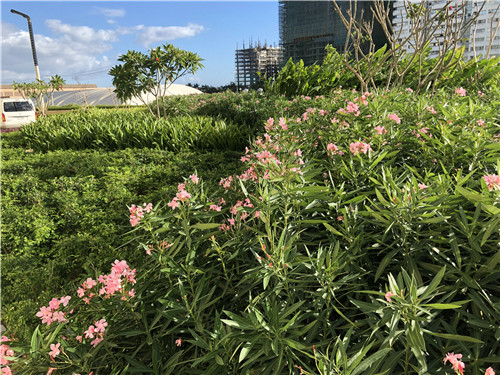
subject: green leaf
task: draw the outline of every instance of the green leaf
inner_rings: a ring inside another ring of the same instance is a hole
[[[246,343],[242,348],[240,352],[239,358],[238,361],[240,363],[245,359],[250,352],[251,350],[252,345],[250,343]]]
[[[356,367],[350,374],[351,375],[357,375],[371,366],[376,362],[384,358],[388,353],[392,351],[392,348],[384,348],[371,355],[367,358],[361,362],[361,364]]]
[[[435,276],[423,293],[420,298],[423,300],[433,292],[439,285],[444,275],[446,270],[446,266],[444,266]]]
[[[485,343],[482,341],[472,337],[453,334],[435,333],[431,331],[427,330],[424,330],[424,333],[430,334],[430,335],[455,341],[459,341],[475,343]]]
[[[189,227],[196,229],[200,229],[204,230],[208,229],[212,229],[220,227],[221,224],[217,223],[198,223],[193,225],[192,225]]]
[[[431,304],[422,304],[421,307],[428,307],[434,309],[443,309],[441,310],[448,309],[454,309],[462,307],[460,305],[452,304],[445,304],[437,303],[433,303]]]

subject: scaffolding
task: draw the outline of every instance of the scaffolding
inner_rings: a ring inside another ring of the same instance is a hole
[[[275,76],[279,73],[282,57],[282,48],[277,46],[267,46],[267,43],[262,46],[259,42],[255,47],[251,41],[247,49],[243,43],[243,49],[236,49],[236,81],[238,88],[248,88],[261,81],[258,73],[264,77],[270,78]]]
[[[325,56],[325,47],[330,43],[339,53],[343,53],[347,36],[347,31],[339,16],[336,12],[332,1],[320,1],[310,0],[308,1],[279,1],[279,26],[280,44],[283,48],[284,63],[291,58],[295,62],[303,60],[305,65],[320,64]],[[356,17],[360,18],[363,13],[363,21],[371,21],[373,15],[371,9],[372,1],[353,0],[358,3]],[[387,42],[381,28],[376,25],[373,35],[377,48],[381,47]],[[351,1],[342,1],[336,0],[343,14],[346,15],[351,6]]]

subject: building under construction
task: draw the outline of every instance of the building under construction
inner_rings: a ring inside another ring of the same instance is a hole
[[[283,48],[284,62],[291,58],[295,62],[303,60],[305,65],[320,64],[325,56],[325,47],[330,43],[340,54],[344,51],[347,35],[347,30],[336,11],[332,1],[279,1],[279,23],[280,43]],[[374,1],[355,0],[356,4],[356,13],[355,18],[359,21],[371,21],[373,15],[370,8]],[[387,42],[380,25],[376,24],[372,36],[377,49],[381,47]],[[354,2],[337,0],[338,5],[344,15],[349,19],[348,12]]]
[[[282,58],[282,48],[275,46],[271,47],[266,45],[263,46],[259,43],[254,47],[251,42],[247,49],[243,44],[243,49],[236,49],[236,81],[238,88],[249,88],[262,80],[258,74],[259,72],[262,77],[270,78],[278,74]]]

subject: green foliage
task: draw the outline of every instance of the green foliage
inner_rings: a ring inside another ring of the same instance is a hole
[[[278,76],[269,79],[265,82],[264,89],[266,93],[270,93],[278,95],[293,96],[305,95],[309,96],[326,95],[337,89],[343,84],[350,73],[343,67],[342,56],[332,46],[326,46],[327,53],[321,65],[315,65],[305,66],[302,60],[296,63],[290,58],[281,70]]]
[[[135,202],[160,201],[164,196],[173,192],[178,181],[185,171],[198,169],[209,185],[218,185],[219,172],[232,173],[237,166],[238,154],[231,152],[191,152],[173,153],[161,150],[136,149],[108,152],[101,150],[68,151],[62,150],[41,154],[26,148],[20,132],[2,135],[2,320],[16,337],[22,338],[31,333],[38,320],[33,314],[51,296],[70,291],[82,274],[93,274],[108,267],[110,262],[121,257],[140,265],[142,257],[133,241],[134,235],[126,234],[130,228],[127,216],[123,214],[123,209]]]
[[[499,297],[500,186],[488,184],[484,176],[500,174],[498,93],[462,96],[442,90],[433,96],[400,92],[366,95],[340,89],[328,98],[300,98],[295,101],[277,100],[276,115],[264,124],[267,133],[254,141],[242,159],[247,170],[236,174],[219,173],[222,187],[188,177],[193,169],[183,168],[185,178],[172,183],[160,196],[171,206],[157,206],[153,212],[144,216],[132,231],[144,256],[128,263],[137,268],[136,296],[119,305],[96,304],[95,321],[104,315],[110,324],[104,341],[94,349],[87,344],[61,340],[59,330],[70,327],[72,323],[42,328],[34,334],[32,354],[24,343],[18,349],[18,373],[29,373],[36,366],[56,365],[61,373],[99,371],[104,373],[281,374],[421,374],[446,372],[442,357],[448,352],[462,353],[468,374],[483,374],[485,368],[498,361],[500,313]],[[48,345],[61,341],[65,360],[48,361]],[[209,104],[201,102],[194,112]],[[125,206],[122,210],[124,221],[128,214]],[[363,150],[358,142],[371,145]],[[78,312],[72,319],[82,319]]]
[[[37,80],[36,82],[26,83],[19,83],[13,82],[12,86],[14,90],[20,91],[22,95],[25,99],[35,99],[36,101],[42,116],[46,115],[50,97],[53,95],[54,91],[59,91],[65,83],[65,81],[60,75],[56,75],[50,78],[49,83],[42,80]],[[42,103],[44,104],[42,107]]]
[[[386,56],[391,53],[385,46],[355,64],[348,59],[348,63],[356,66],[361,76],[371,76],[368,71],[376,71],[367,86],[374,88],[384,88],[388,85],[394,89],[409,88],[416,90],[423,89],[419,85],[425,84],[423,88],[433,87],[437,89],[451,89],[463,87],[468,90],[483,91],[497,87],[500,73],[500,57],[477,60],[472,59],[467,61],[463,59],[463,49],[449,51],[444,58],[447,67],[442,71],[435,69],[436,62],[440,57],[430,58],[430,47],[421,52],[421,56],[415,59],[411,54],[407,54],[397,62],[400,71],[407,71],[398,81],[391,80],[389,63]],[[311,96],[322,95],[328,95],[333,91],[341,87],[354,87],[359,88],[359,82],[353,72],[344,67],[342,57],[332,46],[327,46],[327,53],[321,65],[304,66],[302,61],[295,63],[290,59],[282,69],[277,77],[268,80],[264,87],[266,92],[289,97],[303,95]],[[428,77],[422,84],[422,77]]]
[[[128,148],[149,148],[173,151],[204,150],[208,151],[223,150],[241,150],[247,143],[253,131],[250,127],[227,122],[219,118],[196,116],[181,116],[164,119],[153,119],[151,115],[141,110],[128,111],[116,110],[103,110],[94,109],[86,111],[79,111],[61,115],[54,115],[22,128],[22,132],[29,148],[43,152],[51,150],[66,149],[80,150],[85,149],[122,150]]]
[[[117,60],[123,63],[115,66],[111,69],[109,73],[113,78],[113,83],[117,97],[124,102],[135,97],[140,98],[142,94],[147,93],[152,94],[156,100],[156,110],[151,113],[160,118],[159,98],[165,97],[168,87],[178,79],[187,74],[194,74],[198,69],[203,68],[200,56],[193,52],[182,50],[170,44],[164,44],[163,46],[155,48],[151,48],[149,55],[136,51],[128,51],[125,55],[121,55]]]

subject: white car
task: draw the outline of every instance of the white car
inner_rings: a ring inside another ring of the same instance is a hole
[[[36,115],[35,107],[32,101],[28,99],[16,98],[2,98],[0,101],[0,105],[1,113],[2,117],[1,128],[16,128],[29,123],[36,121],[37,116]]]

